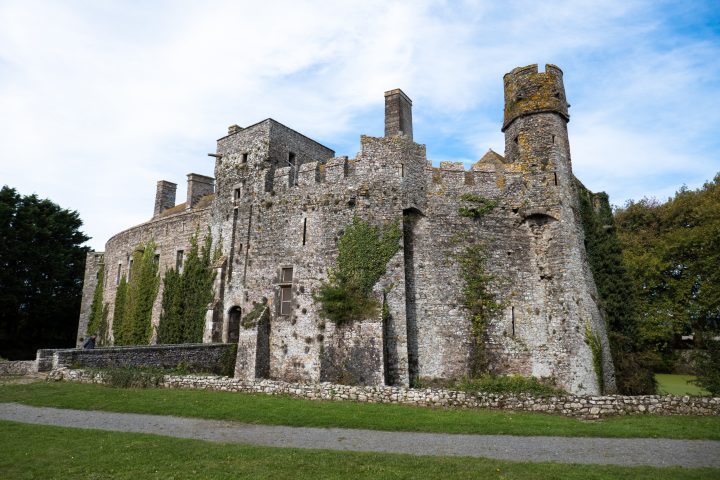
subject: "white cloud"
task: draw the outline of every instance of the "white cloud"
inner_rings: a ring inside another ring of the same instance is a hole
[[[26,193],[36,192],[80,213],[94,248],[101,249],[110,235],[150,217],[157,179],[176,181],[182,193],[186,172],[212,174],[212,161],[206,156],[229,124],[247,125],[270,116],[338,150],[338,154],[355,154],[359,133],[382,135],[382,91],[400,86],[414,99],[417,140],[428,144],[430,157],[473,161],[490,148],[502,152],[502,74],[517,66],[538,62],[558,63],[564,70],[572,108],[571,141],[577,173],[591,188],[609,191],[614,198],[636,197],[675,188],[720,171],[713,132],[718,130],[718,37],[694,38],[669,30],[668,17],[647,1],[474,2],[343,1],[75,3],[7,1],[0,3],[0,180]]]

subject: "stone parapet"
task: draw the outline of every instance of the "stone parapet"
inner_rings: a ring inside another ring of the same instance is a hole
[[[0,376],[5,375],[25,375],[37,372],[37,365],[36,361],[6,361],[0,362]]]
[[[414,406],[471,409],[490,409],[497,410],[547,413],[588,420],[593,420],[613,416],[652,414],[659,415],[690,415],[711,416],[720,415],[720,397],[685,397],[651,395],[641,396],[584,396],[579,395],[549,396],[516,395],[483,393],[471,393],[442,389],[414,389],[402,387],[378,386],[352,386],[327,383],[304,384],[267,380],[243,380],[226,377],[188,375],[184,376],[166,375],[159,385],[165,388],[185,388],[258,394],[283,395],[314,400],[351,401],[370,403],[400,404]],[[89,383],[105,383],[102,373],[82,370],[58,369],[51,373],[52,379]]]

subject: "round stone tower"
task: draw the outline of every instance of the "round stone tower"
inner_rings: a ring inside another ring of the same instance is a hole
[[[604,319],[598,306],[598,296],[585,251],[576,182],[572,172],[567,126],[569,116],[562,71],[554,65],[546,65],[545,72],[538,72],[537,64],[514,69],[504,76],[505,104],[503,128],[505,137],[508,168],[523,175],[522,188],[514,199],[519,222],[518,233],[527,239],[524,266],[529,274],[516,281],[523,289],[516,311],[524,316],[517,320],[531,329],[527,340],[530,358],[524,372],[540,377],[551,376],[570,392],[595,394],[614,391],[614,377]]]

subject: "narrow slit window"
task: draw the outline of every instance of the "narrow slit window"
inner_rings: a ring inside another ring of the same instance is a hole
[[[184,256],[184,251],[179,249],[176,253],[176,269],[177,273],[182,271]]]
[[[554,144],[556,143],[555,141],[556,137],[555,135],[551,135],[552,139],[552,143]]]
[[[558,185],[558,181],[557,174],[556,172],[553,173],[554,177],[554,185],[556,186]]]
[[[398,169],[398,173],[401,178],[404,178],[404,164],[402,163],[400,163]]]
[[[243,164],[247,163],[248,161],[249,154],[247,153],[243,153],[242,156],[242,160],[241,160]]]
[[[122,263],[118,263],[117,269],[116,280],[116,285],[119,285],[120,281],[121,273]]]
[[[233,201],[236,206],[239,202],[242,194],[242,188],[240,187],[234,189],[233,197]]]
[[[304,218],[303,221],[303,225],[302,242],[303,247],[306,243],[307,224],[307,218]]]
[[[514,337],[515,335],[515,315],[514,306],[512,306],[511,309],[511,336]]]

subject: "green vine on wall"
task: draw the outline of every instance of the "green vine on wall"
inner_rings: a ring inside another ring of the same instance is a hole
[[[385,272],[387,263],[400,249],[399,241],[403,235],[398,222],[379,227],[355,217],[345,228],[338,241],[338,255],[336,268],[330,271],[328,282],[323,282],[314,298],[320,305],[321,314],[337,324],[341,324],[370,317],[376,313],[379,306],[377,301],[372,296],[373,287]]]
[[[87,336],[93,335],[97,335],[96,345],[101,346],[105,345],[107,341],[107,326],[108,308],[107,304],[103,304],[104,272],[104,268],[101,268],[98,275],[98,282],[94,291],[89,320],[86,331]]]
[[[599,337],[592,330],[589,321],[586,321],[585,326],[585,342],[590,346],[592,354],[593,366],[598,382],[601,393],[604,389],[604,375],[602,357],[602,346]]]
[[[269,306],[267,303],[267,298],[263,298],[260,302],[253,302],[253,307],[251,311],[241,318],[241,326],[245,329],[250,329],[264,324],[270,320],[270,311]]]
[[[130,281],[125,283],[125,277],[122,278],[116,296],[115,312],[121,314],[113,318],[113,329],[115,336],[115,345],[139,345],[148,344],[152,333],[151,319],[153,306],[159,287],[158,266],[155,256],[156,245],[153,240],[144,245],[140,243],[133,253],[133,261],[130,273]]]
[[[198,241],[198,231],[190,239],[191,247],[180,273],[172,267],[165,272],[161,314],[158,329],[158,343],[168,344],[197,343],[202,342],[206,314],[208,305],[214,298],[213,287],[216,274],[213,265],[221,255],[219,250],[212,251],[212,238],[208,230],[201,247]]]
[[[488,256],[483,245],[479,244],[468,245],[461,253],[454,255],[460,267],[461,276],[464,280],[463,295],[463,303],[467,310],[471,323],[471,331],[475,343],[470,368],[471,376],[476,377],[488,371],[488,362],[484,338],[489,321],[502,310],[503,306],[489,286],[498,279],[488,272],[486,266]]]
[[[488,199],[478,195],[467,193],[460,196],[461,200],[471,205],[471,206],[460,206],[457,213],[461,216],[471,218],[479,218],[485,215],[491,211],[497,206],[498,202],[493,200]]]

